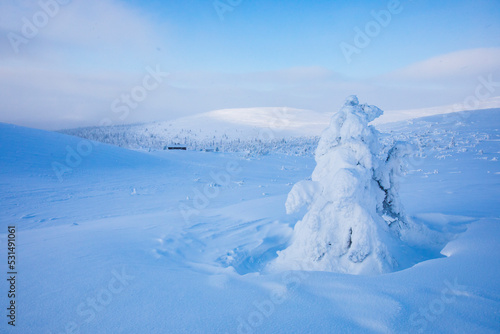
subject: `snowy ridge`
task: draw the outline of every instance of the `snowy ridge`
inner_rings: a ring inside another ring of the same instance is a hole
[[[457,113],[479,110],[500,108],[500,96],[483,99],[476,98],[474,101],[474,107],[469,106],[466,102],[449,105],[416,109],[396,110],[391,110],[385,111],[383,116],[373,122],[373,124],[382,124],[403,121],[407,121],[413,119],[446,114]]]

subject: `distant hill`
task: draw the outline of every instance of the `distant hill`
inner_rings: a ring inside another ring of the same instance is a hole
[[[180,145],[192,150],[210,150],[226,152],[247,152],[265,154],[271,151],[300,155],[313,153],[319,136],[328,125],[331,115],[312,111],[285,107],[283,108],[253,108],[216,110],[170,121],[139,124],[79,128],[59,131],[63,133],[122,147],[139,150],[163,150],[169,146]],[[383,132],[399,129],[404,137],[404,128],[413,123],[422,131],[422,127],[429,126],[429,122],[439,123],[446,127],[452,127],[473,121],[482,122],[485,127],[491,126],[498,117],[491,117],[497,114],[499,109],[490,109],[440,114],[438,112],[450,109],[433,108],[418,110],[409,115],[432,115],[425,117],[375,125]],[[414,132],[416,126],[411,126],[408,131]]]

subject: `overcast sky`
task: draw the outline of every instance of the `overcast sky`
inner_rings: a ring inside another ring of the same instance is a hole
[[[45,129],[56,129],[93,125],[105,122],[116,124],[170,119],[223,108],[287,106],[325,112],[336,111],[347,95],[357,94],[361,100],[388,110],[411,109],[458,103],[475,94],[482,77],[500,83],[500,1],[470,0],[353,1],[190,0],[40,0],[1,0],[0,8],[0,121]],[[492,84],[488,96],[500,96],[500,84]]]

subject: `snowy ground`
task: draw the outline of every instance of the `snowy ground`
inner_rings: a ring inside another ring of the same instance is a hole
[[[408,269],[377,276],[356,276],[324,272],[268,272],[265,267],[289,242],[293,226],[303,214],[286,215],[284,205],[287,194],[294,183],[309,176],[315,165],[313,157],[273,153],[253,156],[238,153],[164,152],[143,153],[101,144],[97,146],[77,137],[0,124],[1,245],[0,256],[2,275],[7,278],[7,226],[16,225],[16,327],[9,326],[5,315],[0,327],[0,332],[15,333],[338,333],[351,332],[399,333],[435,332],[440,333],[491,333],[500,332],[500,149],[500,111],[496,109],[429,118],[383,126],[384,131],[394,131],[385,140],[406,139],[419,143],[423,158],[410,161],[409,172],[402,180],[402,198],[409,215],[435,232],[436,238],[427,242],[426,260]],[[4,277],[0,286],[2,307],[7,315],[9,284]]]

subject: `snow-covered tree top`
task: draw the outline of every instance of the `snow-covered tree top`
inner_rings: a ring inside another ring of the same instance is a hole
[[[346,98],[344,105],[341,109],[340,112],[348,113],[352,113],[357,115],[365,120],[369,123],[382,115],[383,111],[377,107],[372,105],[362,104],[360,105],[358,99],[356,95],[351,95]]]
[[[383,114],[382,110],[375,106],[366,104],[359,104],[357,96],[351,94],[346,100],[344,104],[338,112],[334,114],[331,120],[330,125],[323,133],[316,151],[316,158],[320,157],[330,152],[332,148],[337,146],[342,143],[346,143],[353,140],[363,142],[375,149],[372,145],[376,136],[376,130],[367,124]]]

